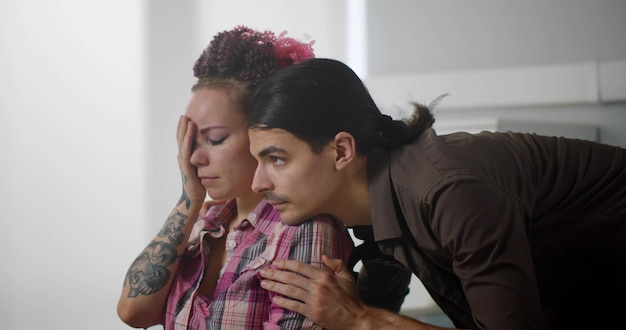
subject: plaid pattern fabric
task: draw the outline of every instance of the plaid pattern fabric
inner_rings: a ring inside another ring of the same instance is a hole
[[[205,297],[197,293],[206,263],[210,255],[207,244],[202,238],[200,251],[189,251],[183,256],[168,299],[164,322],[164,329],[312,329],[318,327],[301,315],[281,308],[270,301],[273,294],[261,288],[259,271],[277,259],[290,259],[305,262],[319,268],[324,268],[321,258],[323,254],[348,261],[353,247],[353,243],[346,228],[327,216],[318,216],[298,226],[288,226],[281,223],[279,214],[264,199],[252,213],[228,234],[226,243],[227,261],[223,269],[212,297]],[[234,200],[224,205],[213,206],[209,213],[230,218],[235,206]]]

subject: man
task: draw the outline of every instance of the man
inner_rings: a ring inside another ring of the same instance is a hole
[[[264,82],[254,94],[248,119],[250,127],[251,151],[258,161],[252,190],[263,192],[286,224],[297,224],[316,214],[329,214],[346,225],[371,227],[379,250],[407,267],[420,279],[435,301],[459,328],[501,329],[549,329],[599,327],[624,323],[621,316],[626,309],[626,182],[626,150],[593,142],[515,133],[454,134],[438,137],[431,127],[434,120],[428,108],[418,104],[410,122],[397,121],[381,114],[361,81],[348,67],[335,60],[313,59],[283,70]],[[274,300],[279,306],[301,313],[329,329],[372,328],[396,328],[437,329],[432,326],[380,309],[369,307],[359,299],[353,278],[342,262],[326,258],[324,262],[334,272],[333,276],[301,263],[285,260],[276,262],[262,273],[264,288],[285,295]]]

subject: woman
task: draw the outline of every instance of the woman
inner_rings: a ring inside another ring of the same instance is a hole
[[[232,30],[217,34],[194,65],[194,76],[198,78],[185,112],[178,122],[177,137],[179,149],[178,160],[183,182],[182,196],[168,217],[162,229],[134,261],[127,274],[118,306],[118,314],[123,321],[133,327],[147,327],[162,323],[166,329],[281,328],[311,328],[315,324],[301,315],[279,307],[271,302],[274,294],[261,289],[258,272],[276,259],[294,259],[322,268],[321,258],[323,254],[346,260],[351,253],[352,242],[345,228],[326,216],[316,217],[298,226],[287,226],[280,223],[279,215],[261,194],[254,193],[250,187],[257,163],[249,152],[246,115],[247,103],[252,90],[259,82],[279,69],[314,56],[311,46],[281,35],[277,37],[271,32],[258,32],[240,25]],[[224,202],[210,202],[207,213],[202,208],[207,192],[210,198]]]

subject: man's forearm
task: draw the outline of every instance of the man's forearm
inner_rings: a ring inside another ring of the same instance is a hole
[[[355,330],[366,330],[389,329],[405,329],[428,330],[433,330],[454,329],[456,328],[446,328],[430,325],[397,313],[391,312],[383,309],[371,307],[367,307],[363,316],[355,319]]]

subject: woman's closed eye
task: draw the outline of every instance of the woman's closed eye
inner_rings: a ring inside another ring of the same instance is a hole
[[[216,140],[209,138],[208,140],[210,144],[214,146],[217,145],[222,144],[226,139],[229,135],[226,135],[218,139],[214,139]]]

